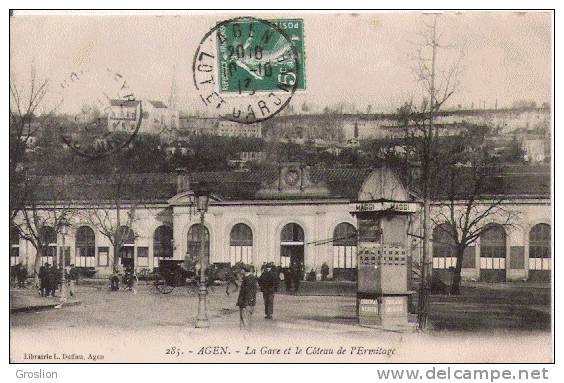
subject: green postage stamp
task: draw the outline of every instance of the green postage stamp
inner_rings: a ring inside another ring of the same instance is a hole
[[[239,20],[235,19],[221,25],[217,31],[219,89],[220,93],[244,94],[259,92],[270,92],[296,90],[305,90],[305,60],[303,19],[285,19],[267,20],[245,19]]]

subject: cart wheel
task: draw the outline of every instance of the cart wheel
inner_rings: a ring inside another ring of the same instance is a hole
[[[167,294],[171,293],[174,289],[174,286],[167,284],[166,280],[164,278],[158,277],[155,281],[155,286],[158,291],[162,294]]]

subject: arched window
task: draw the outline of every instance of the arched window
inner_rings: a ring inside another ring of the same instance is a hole
[[[486,270],[505,270],[506,266],[505,264],[506,256],[506,233],[503,227],[498,224],[491,224],[480,234],[480,268]]]
[[[187,236],[187,255],[195,260],[200,258],[200,246],[202,235],[203,233],[204,241],[204,256],[209,257],[209,233],[208,229],[200,224],[195,224],[190,227]]]
[[[356,268],[357,240],[357,230],[351,223],[340,223],[335,228],[333,234],[333,273],[340,271],[335,269],[351,269]]]
[[[550,270],[551,246],[551,238],[550,225],[541,223],[532,227],[529,233],[529,270]]]
[[[41,255],[41,266],[48,262],[51,266],[55,264],[57,260],[57,234],[54,228],[50,226],[44,226],[40,228],[39,234],[41,243],[44,247],[44,251]]]
[[[173,231],[171,227],[166,225],[161,225],[154,231],[153,240],[153,267],[159,267],[159,260],[165,258],[173,258]]]
[[[450,267],[455,267],[456,265],[455,243],[450,232],[451,228],[449,224],[443,223],[435,227],[433,231],[433,240],[432,244],[433,258],[433,269],[447,269]]]
[[[95,266],[95,234],[93,229],[88,226],[82,226],[77,229],[75,239],[75,246],[76,250],[75,255],[76,259],[75,262],[75,266],[86,267],[91,267]]]
[[[13,266],[17,265],[19,261],[19,255],[20,231],[18,227],[14,226],[13,225],[10,229],[10,265]]]
[[[304,239],[304,232],[301,226],[295,223],[291,223],[284,226],[281,233],[281,242],[292,245],[292,243],[299,244],[303,245]]]
[[[303,229],[299,224],[293,223],[289,223],[282,228],[281,235],[280,267],[289,267],[291,263],[295,263],[304,264],[304,233]]]
[[[238,224],[234,225],[230,233],[230,262],[232,265],[238,262],[242,262],[246,264],[252,264],[252,257],[253,235],[251,228],[247,225],[239,222]]]

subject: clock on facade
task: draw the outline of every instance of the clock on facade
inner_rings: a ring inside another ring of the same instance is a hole
[[[298,182],[300,178],[299,170],[295,169],[289,169],[285,175],[284,178],[285,183],[290,186],[295,186]]]

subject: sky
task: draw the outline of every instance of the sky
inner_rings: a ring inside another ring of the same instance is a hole
[[[219,21],[240,15],[226,14],[200,15],[130,16],[15,16],[11,18],[10,38],[11,44],[10,70],[13,81],[22,86],[28,81],[32,64],[38,78],[48,79],[50,87],[44,106],[58,104],[60,97],[58,84],[71,73],[86,68],[96,73],[109,68],[121,74],[137,96],[167,102],[174,79],[178,109],[188,113],[205,113],[206,109],[192,83],[192,59],[200,40]],[[421,88],[414,75],[414,57],[421,40],[420,34],[434,16],[413,12],[362,14],[315,14],[311,13],[249,14],[263,19],[286,18],[300,18],[304,20],[306,58],[305,62],[306,90],[294,96],[291,102],[296,110],[305,102],[316,110],[339,104],[353,105],[360,111],[392,112],[408,99],[420,100]],[[437,51],[438,72],[443,73],[464,52],[460,64],[459,87],[448,103],[448,107],[495,106],[504,107],[522,99],[532,100],[539,104],[552,101],[552,14],[545,12],[449,12],[438,17],[438,34],[443,47]],[[62,109],[76,107],[80,97],[67,97]]]

